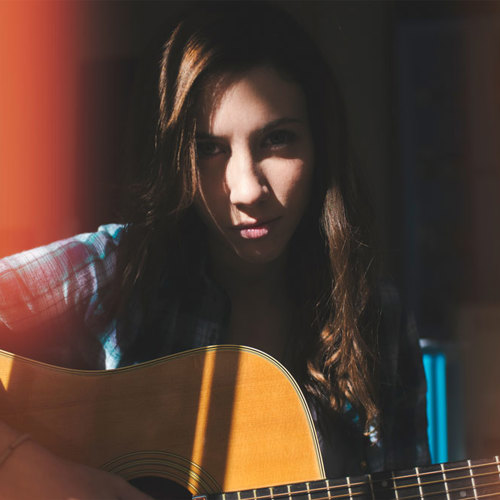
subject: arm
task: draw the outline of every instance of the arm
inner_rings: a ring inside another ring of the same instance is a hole
[[[61,459],[51,453],[28,438],[15,448],[0,466],[0,498],[5,500],[58,499],[65,499],[94,500],[98,498],[130,500],[146,500],[150,498],[132,487],[120,477]],[[16,440],[20,434],[0,421],[0,453]]]
[[[54,364],[76,368],[102,368],[98,364],[100,347],[93,328],[102,313],[102,303],[114,276],[116,261],[116,251],[122,226],[109,225],[102,227],[97,233],[87,233],[53,243],[49,245],[24,252],[0,260],[0,348],[21,355]]]
[[[77,236],[0,260],[0,348],[30,357],[70,365],[77,359],[82,343],[87,356],[91,355],[92,337],[86,332],[89,323],[98,313],[99,295],[111,280],[114,269],[114,250],[117,241],[116,234],[119,228],[109,226],[102,231]],[[141,500],[148,498],[133,488],[119,477],[59,458],[29,438],[14,448],[0,465],[0,499],[65,498],[92,499],[99,498]],[[19,438],[19,433],[0,420],[0,456]],[[0,382],[0,395],[5,392]]]
[[[391,470],[417,466],[430,463],[427,432],[426,399],[426,383],[417,329],[413,317],[406,314],[402,309],[397,291],[391,286],[383,285],[381,293],[382,300],[381,341],[381,351],[383,376],[382,395],[383,414],[384,468]]]

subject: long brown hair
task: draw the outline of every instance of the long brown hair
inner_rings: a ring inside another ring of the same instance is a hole
[[[284,76],[299,84],[305,95],[315,150],[315,167],[311,202],[290,244],[290,266],[297,270],[290,279],[298,304],[302,305],[303,328],[301,334],[291,340],[295,356],[292,368],[306,390],[322,405],[334,411],[341,411],[348,402],[357,409],[367,429],[379,421],[378,392],[376,302],[374,292],[374,253],[368,234],[366,199],[362,196],[350,157],[344,106],[331,71],[312,40],[294,20],[280,9],[253,1],[215,4],[194,8],[177,24],[164,45],[160,67],[158,112],[154,156],[143,177],[132,186],[131,205],[125,215],[127,226],[120,246],[118,287],[119,291],[118,317],[125,314],[132,296],[139,297],[145,311],[161,277],[158,271],[163,265],[167,253],[171,271],[184,274],[186,283],[196,255],[196,239],[200,233],[200,223],[192,207],[197,188],[195,133],[196,128],[195,113],[201,90],[214,75],[238,72],[262,64],[269,64]]]

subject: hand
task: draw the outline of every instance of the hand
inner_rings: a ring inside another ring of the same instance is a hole
[[[133,487],[120,477],[103,471],[61,459],[32,441],[28,440],[14,450],[7,460],[0,468],[0,499],[5,500],[150,500],[152,499]]]

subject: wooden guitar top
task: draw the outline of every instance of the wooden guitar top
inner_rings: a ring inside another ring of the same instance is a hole
[[[247,489],[324,478],[324,469],[312,420],[305,400],[295,381],[279,363],[266,354],[252,348],[224,345],[191,350],[133,366],[107,371],[86,371],[65,369],[41,363],[0,351],[0,418],[18,430],[29,433],[37,441],[61,456],[117,473],[128,479],[144,476],[156,476],[176,481],[194,494]]]

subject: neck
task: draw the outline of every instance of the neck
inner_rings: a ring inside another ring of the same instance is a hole
[[[245,293],[260,292],[264,291],[273,293],[277,290],[286,290],[286,277],[287,257],[286,253],[281,255],[273,261],[264,263],[246,262],[236,255],[232,249],[226,247],[222,248],[219,244],[213,242],[209,242],[210,270],[212,276],[226,291],[231,296],[237,296]]]
[[[306,497],[343,500],[366,499],[431,499],[476,499],[497,497],[500,493],[500,482],[499,478],[500,460],[497,456],[489,460],[469,461],[418,467],[398,472],[378,472],[371,474],[330,480],[325,479],[302,483],[297,483],[237,492],[206,496],[206,500],[237,500],[241,498],[252,500],[293,500]]]

